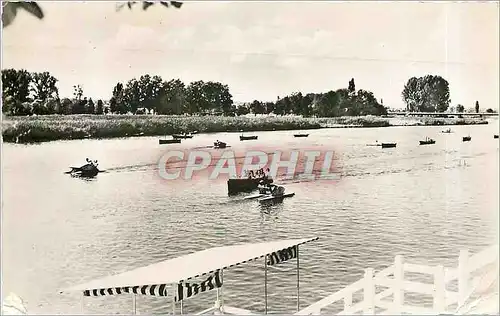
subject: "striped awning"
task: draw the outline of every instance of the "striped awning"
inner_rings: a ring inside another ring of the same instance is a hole
[[[172,259],[160,262],[115,275],[106,277],[92,281],[63,290],[60,292],[81,291],[87,296],[94,296],[113,295],[129,293],[158,296],[175,296],[177,300],[191,296],[186,292],[180,297],[178,284],[185,284],[188,280],[211,274],[212,279],[204,285],[205,291],[217,287],[216,277],[218,271],[269,255],[268,260],[269,265],[280,263],[296,257],[297,253],[297,246],[306,243],[317,240],[318,236],[314,238],[283,240],[268,242],[217,247],[208,249]],[[203,287],[201,283],[198,287],[198,294]],[[183,286],[183,290],[189,291],[189,286]]]

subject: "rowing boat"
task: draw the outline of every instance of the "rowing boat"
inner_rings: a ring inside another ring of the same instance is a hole
[[[137,314],[136,307],[136,296],[144,296],[157,297],[159,302],[169,302],[171,306],[171,314],[175,314],[180,306],[180,314],[183,314],[183,303],[187,300],[191,299],[198,295],[216,291],[215,304],[208,308],[193,315],[200,315],[207,314],[218,315],[222,314],[247,315],[256,314],[251,311],[226,305],[226,300],[223,296],[223,289],[227,282],[223,271],[236,266],[241,268],[246,262],[263,260],[264,272],[264,314],[268,314],[268,271],[270,266],[284,265],[295,259],[297,271],[296,280],[296,310],[300,311],[299,270],[299,246],[319,239],[317,237],[311,238],[280,240],[249,244],[240,244],[211,248],[145,266],[118,274],[104,276],[99,279],[65,289],[59,293],[78,292],[82,293],[82,314],[84,314],[84,298],[118,296],[127,296],[131,298],[133,315]],[[284,282],[279,286],[284,286]]]

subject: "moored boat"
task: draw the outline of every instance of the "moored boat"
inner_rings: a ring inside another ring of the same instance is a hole
[[[239,136],[240,140],[240,141],[249,140],[257,140],[258,138],[258,136],[245,136],[241,135]]]
[[[397,144],[398,143],[382,143],[381,146],[383,148],[395,148]]]
[[[494,139],[498,139],[499,137],[499,135],[494,135]]]
[[[184,133],[186,134],[174,134],[171,136],[175,139],[189,139],[193,138],[193,135],[188,134]]]
[[[180,314],[183,314],[183,302],[193,298],[197,295],[215,290],[216,298],[213,306],[195,314],[218,314],[251,315],[251,311],[226,305],[223,298],[223,288],[227,282],[224,276],[224,271],[235,266],[241,267],[247,262],[263,259],[264,269],[264,312],[268,314],[268,270],[270,266],[285,264],[295,258],[297,271],[296,283],[297,289],[297,303],[295,307],[296,311],[300,311],[299,247],[307,243],[318,240],[319,237],[285,240],[248,244],[241,244],[211,248],[156,263],[118,274],[104,277],[93,281],[61,290],[60,293],[80,292],[82,296],[82,312],[84,312],[84,298],[123,295],[129,295],[132,299],[132,313],[137,315],[136,306],[137,295],[156,296],[164,302],[170,302],[172,315],[180,308]]]
[[[470,136],[466,136],[462,138],[463,142],[471,141],[471,136],[469,135]]]
[[[427,138],[423,141],[419,141],[419,144],[422,145],[426,145],[435,144],[435,140],[434,140],[430,138],[426,137]]]
[[[223,149],[227,147],[227,144],[224,142],[220,142],[222,141],[217,140],[214,144],[213,148],[218,149]]]
[[[453,133],[453,130],[452,132],[451,128],[446,129],[448,130],[441,131],[441,133]]]
[[[173,138],[175,139],[159,139],[159,144],[168,144],[181,143],[181,139],[177,139]]]
[[[299,138],[304,138],[309,136],[309,134],[294,134],[294,137]]]

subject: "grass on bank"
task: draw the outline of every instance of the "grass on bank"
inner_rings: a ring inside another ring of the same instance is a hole
[[[305,118],[294,116],[285,116],[281,117],[267,116],[224,117],[220,116],[174,116],[152,115],[48,115],[40,116],[4,117],[2,127],[3,141],[8,142],[18,142],[22,143],[91,138],[95,139],[134,136],[157,136],[196,131],[203,133],[222,132],[257,131],[315,129],[326,127],[381,127],[407,125],[465,125],[486,123],[488,121],[473,119],[433,118],[387,118],[371,116],[353,117],[318,118]]]

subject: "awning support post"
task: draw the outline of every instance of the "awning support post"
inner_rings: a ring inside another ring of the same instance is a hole
[[[219,295],[220,299],[220,310],[223,314],[224,310],[224,301],[223,294],[224,280],[223,269],[220,270],[220,275],[222,286],[220,287],[220,291]]]
[[[136,315],[137,312],[136,307],[136,294],[132,294],[132,303],[133,315]]]
[[[183,315],[183,301],[181,301],[180,304],[180,314]]]
[[[175,315],[176,309],[176,299],[175,295],[172,295],[172,315]]]
[[[85,296],[83,292],[82,291],[81,304],[81,311],[82,315],[85,314],[84,307],[84,300]]]
[[[266,255],[265,258],[264,266],[265,268],[265,286],[264,290],[265,294],[265,314],[267,315],[268,310],[267,297],[267,265],[268,255]]]
[[[297,311],[300,311],[300,290],[299,292],[300,284],[300,276],[299,272],[300,268],[299,261],[299,245],[297,245],[296,248],[296,256],[297,262],[296,260],[297,266]]]

